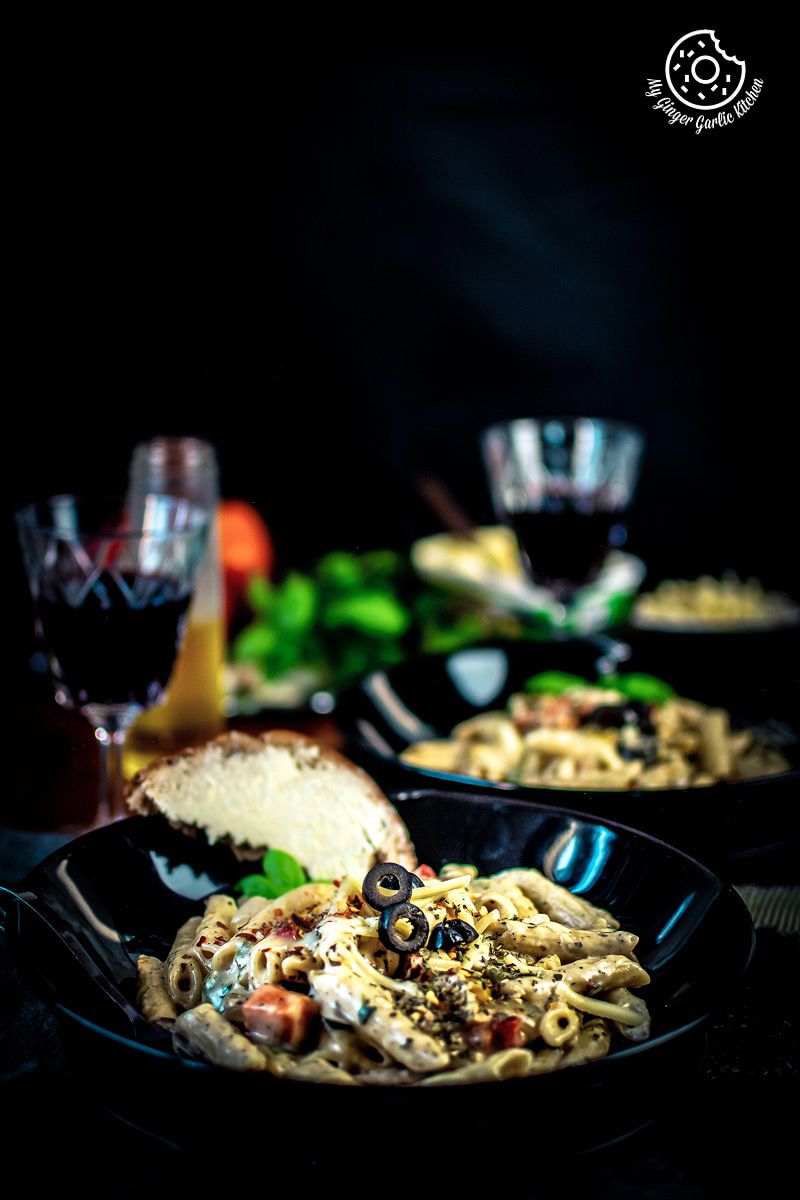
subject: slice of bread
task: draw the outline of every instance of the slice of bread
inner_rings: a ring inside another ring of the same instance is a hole
[[[225,841],[241,859],[258,859],[270,846],[292,853],[312,879],[335,879],[347,874],[359,879],[377,862],[392,861],[411,868],[416,863],[414,848],[399,814],[369,776],[337,752],[291,731],[273,731],[256,736],[235,732],[226,733],[201,746],[153,762],[138,773],[128,786],[127,803],[132,812],[141,814],[160,813],[174,826],[189,832],[203,831],[211,843]]]

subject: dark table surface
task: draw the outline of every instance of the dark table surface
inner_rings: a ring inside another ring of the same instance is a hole
[[[663,1115],[654,1124],[623,1142],[573,1162],[561,1152],[558,1131],[564,1114],[531,1114],[537,1149],[529,1161],[516,1150],[500,1160],[493,1151],[492,1193],[539,1196],[572,1178],[581,1195],[610,1196],[699,1197],[742,1194],[757,1183],[762,1187],[796,1161],[793,1129],[800,1061],[796,998],[800,993],[800,936],[770,927],[770,913],[758,931],[756,955],[747,980],[710,1025],[703,1065],[678,1093],[663,1097]],[[120,1123],[67,1064],[58,1019],[38,998],[17,971],[0,934],[0,1104],[4,1146],[13,1147],[15,1162],[29,1162],[36,1185],[27,1195],[67,1181],[83,1195],[130,1196],[177,1194],[216,1182],[233,1187],[227,1154],[215,1167],[212,1154],[198,1178],[196,1158]],[[0,813],[0,883],[13,888],[36,862],[92,821],[94,800],[94,750],[81,722],[66,713],[43,716],[49,740],[38,765],[28,762]],[[313,1148],[304,1149],[301,1114],[263,1115],[263,1149],[282,1155],[303,1153],[303,1190],[320,1185],[339,1191],[351,1177],[345,1164],[315,1160]],[[361,1137],[346,1143],[363,1179],[387,1179],[378,1163],[398,1160],[381,1148],[381,1131],[371,1130],[365,1113]],[[760,887],[744,893],[757,914],[766,894]],[[242,1171],[253,1171],[256,1158],[252,1147],[243,1151]],[[459,1108],[452,1119],[461,1129],[468,1127],[468,1116]],[[457,1149],[440,1166],[458,1172]],[[403,1161],[403,1176],[414,1179],[413,1159]],[[329,726],[315,727],[314,733],[335,737]],[[258,1114],[249,1115],[248,1129],[259,1128]],[[265,1187],[278,1177],[267,1170]],[[797,888],[785,892],[796,904]]]

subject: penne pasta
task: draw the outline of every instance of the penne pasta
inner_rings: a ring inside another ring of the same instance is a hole
[[[361,887],[352,878],[333,884],[305,884],[272,901],[253,897],[238,907],[230,897],[215,894],[207,901],[203,915],[184,922],[164,963],[143,955],[137,963],[139,1008],[150,1020],[170,1023],[175,1035],[216,1065],[296,1080],[345,1085],[438,1086],[500,1081],[573,1067],[607,1054],[614,1034],[637,1042],[650,1035],[650,1013],[633,989],[646,985],[650,977],[635,957],[638,936],[622,929],[610,913],[569,892],[536,869],[520,868],[483,878],[473,867],[451,864],[441,877],[419,879],[396,862],[372,869]],[[407,899],[392,901],[396,888]]]
[[[192,1008],[200,1001],[203,984],[203,975],[202,968],[194,952],[197,932],[201,922],[201,918],[190,918],[180,928],[164,965],[164,980],[169,997],[176,1006],[183,1009]]]
[[[501,944],[513,950],[532,955],[538,959],[551,954],[557,954],[562,962],[570,962],[586,957],[614,954],[631,955],[638,942],[638,936],[622,931],[572,929],[554,922],[534,922],[511,920],[497,922],[493,932],[498,932]]]
[[[202,1004],[181,1014],[176,1021],[176,1029],[194,1048],[198,1049],[214,1064],[236,1070],[263,1070],[267,1068],[267,1059],[258,1047],[241,1033],[209,1004]]]
[[[531,868],[517,868],[499,873],[496,879],[515,883],[520,889],[538,908],[552,919],[573,928],[582,930],[607,928],[618,929],[618,923],[608,912],[595,906],[549,879],[538,870]]]
[[[164,964],[156,957],[141,954],[137,960],[137,1005],[140,1011],[149,1021],[156,1022],[162,1021],[173,1022],[177,1015],[177,1010],[168,992],[164,979]]]
[[[790,764],[779,750],[760,740],[753,729],[731,731],[728,712],[671,695],[671,689],[660,680],[630,677],[630,682],[652,698],[638,701],[627,695],[621,678],[614,688],[577,681],[553,692],[537,688],[510,696],[506,711],[482,713],[456,725],[449,738],[414,743],[401,752],[400,758],[408,764],[434,771],[462,774],[497,782],[589,790],[621,790],[701,787],[728,779],[744,779],[788,771]]]
[[[231,897],[224,895],[213,895],[207,900],[205,911],[198,928],[195,940],[195,950],[203,961],[210,960],[218,948],[229,941],[234,932],[232,923],[236,910],[236,903]]]
[[[612,1025],[623,1037],[631,1041],[637,1042],[645,1040],[649,1037],[651,1024],[649,1011],[645,1002],[641,997],[634,995],[627,987],[616,987],[605,994],[605,1000],[631,1012],[640,1018],[640,1022],[635,1025],[628,1025],[612,1020]]]

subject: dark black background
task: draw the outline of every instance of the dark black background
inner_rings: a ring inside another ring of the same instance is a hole
[[[15,696],[29,684],[30,611],[10,514],[19,503],[61,490],[102,491],[122,488],[135,441],[161,432],[201,434],[219,448],[224,494],[248,498],[264,510],[283,565],[306,564],[324,548],[397,544],[434,527],[412,489],[419,472],[437,470],[477,518],[489,516],[475,436],[490,419],[567,411],[632,418],[648,431],[649,448],[630,539],[656,577],[732,567],[798,593],[791,235],[789,170],[797,120],[795,36],[782,11],[718,5],[618,6],[590,19],[580,6],[435,10],[386,9],[323,17],[309,6],[290,28],[266,12],[247,18],[199,9],[117,16],[51,11],[8,39],[9,96],[4,161],[6,322],[3,532],[12,607],[5,690]],[[596,1195],[742,1195],[746,1175],[764,1170],[763,1143],[778,1170],[791,1144],[781,1127],[792,1107],[771,1078],[783,1051],[783,1027],[748,1013],[759,1034],[750,1065],[732,1045],[720,1047],[728,1075],[676,1098],[671,1123],[588,1164]],[[731,127],[702,135],[669,126],[642,93],[678,36],[706,25],[766,83],[754,110]],[[45,1073],[48,1104],[63,1116],[50,1126],[47,1156],[27,1117],[43,1103],[39,1070],[14,1085],[12,1142],[32,1151],[37,1179],[65,1176],[76,1140],[91,1136],[93,1165],[81,1188],[123,1195],[139,1178],[118,1165],[142,1160],[141,1143],[121,1145],[109,1130],[85,1134],[97,1117],[58,1082],[52,1048]],[[12,1065],[44,1052],[22,1039]],[[36,757],[36,731],[11,729],[9,746],[26,737]],[[158,1173],[172,1169],[149,1147],[145,1159]],[[105,1141],[115,1172],[98,1171]]]
[[[629,544],[646,557],[654,577],[732,567],[774,585],[798,587],[792,544],[796,516],[787,294],[791,286],[787,157],[793,129],[791,83],[774,21],[713,10],[630,10],[600,21],[573,9],[536,26],[509,12],[470,30],[461,16],[444,35],[391,16],[370,43],[339,24],[224,30],[144,31],[63,55],[53,31],[45,49],[29,44],[14,114],[9,178],[11,271],[8,367],[14,432],[6,453],[6,510],[43,493],[120,489],[134,442],[159,432],[202,434],[219,448],[224,493],[256,502],[272,529],[282,565],[304,564],[325,548],[397,544],[435,526],[412,489],[419,472],[436,470],[477,517],[489,515],[475,435],[489,420],[526,414],[570,412],[625,417],[644,426],[650,441]],[[702,134],[668,125],[643,94],[677,36],[707,24],[766,86],[754,109],[731,127]],[[12,585],[22,621],[27,604],[19,570]],[[7,552],[17,564],[12,522],[6,521]]]

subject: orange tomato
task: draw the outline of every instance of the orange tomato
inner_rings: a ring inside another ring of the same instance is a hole
[[[274,564],[274,552],[271,538],[267,527],[261,516],[253,506],[243,500],[222,500],[219,509],[220,555],[225,588],[226,616],[228,624],[236,611],[243,603],[248,580],[255,575],[270,575]]]

